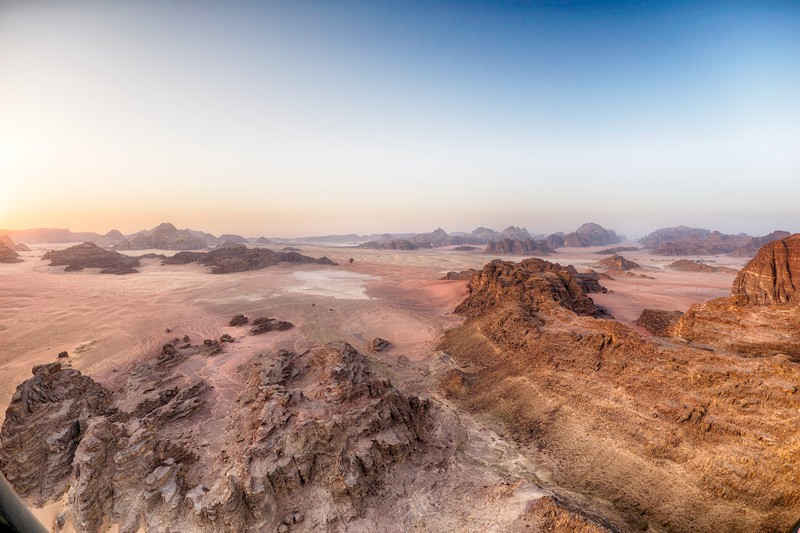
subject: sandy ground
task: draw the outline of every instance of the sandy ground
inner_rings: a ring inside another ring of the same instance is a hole
[[[29,377],[32,366],[57,360],[57,353],[68,350],[70,357],[61,361],[88,374],[111,389],[120,385],[127,369],[143,359],[156,355],[161,345],[175,337],[190,336],[193,342],[231,332],[226,323],[234,314],[243,313],[252,318],[267,316],[293,322],[297,327],[282,334],[243,338],[243,343],[254,352],[284,348],[300,350],[315,344],[344,340],[366,354],[373,338],[381,337],[393,343],[389,350],[371,356],[392,376],[415,392],[429,392],[428,367],[439,364],[435,346],[442,331],[458,325],[461,319],[453,314],[454,307],[466,296],[466,282],[440,280],[446,272],[480,268],[494,257],[477,252],[456,252],[450,249],[407,251],[385,251],[331,247],[301,247],[304,254],[316,257],[325,255],[339,263],[336,267],[313,265],[281,265],[260,271],[214,276],[198,264],[161,266],[159,260],[144,260],[139,274],[120,276],[98,274],[94,271],[67,273],[60,267],[50,267],[39,259],[46,248],[62,248],[68,245],[41,245],[21,254],[25,262],[0,266],[0,423],[17,385]],[[611,290],[606,294],[592,295],[597,303],[608,308],[617,319],[630,325],[645,307],[684,311],[693,303],[727,295],[735,274],[673,272],[665,268],[674,258],[654,257],[642,251],[621,254],[643,266],[634,271],[656,279],[620,277],[601,282]],[[580,272],[593,267],[605,256],[593,253],[601,248],[565,248],[545,259],[575,266]],[[713,264],[739,269],[746,260],[722,256],[701,258]],[[36,512],[49,524],[61,505]],[[477,440],[495,439],[494,434],[475,432]]]

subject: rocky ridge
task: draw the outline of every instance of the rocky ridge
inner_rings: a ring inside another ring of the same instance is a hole
[[[641,268],[640,265],[633,261],[628,260],[622,256],[617,254],[614,254],[599,261],[597,266],[610,270],[627,271],[636,268]]]
[[[208,243],[201,237],[196,235],[188,230],[179,230],[173,225],[169,223],[163,223],[149,231],[140,232],[130,237],[119,242],[115,245],[115,249],[122,250],[140,250],[151,249],[174,250],[196,250],[208,248]]]
[[[521,240],[507,238],[499,241],[492,241],[487,244],[484,253],[492,254],[515,255],[548,255],[554,252],[545,241],[541,240],[536,241],[531,239]]]
[[[243,244],[229,243],[208,252],[179,252],[172,256],[164,259],[162,263],[166,265],[175,264],[187,264],[193,262],[199,262],[202,266],[211,267],[212,274],[220,274],[258,270],[284,262],[295,264],[306,264],[337,265],[325,256],[317,259],[294,252],[275,252],[266,248],[249,248]]]
[[[594,318],[596,307],[583,299],[580,292],[564,288],[569,272],[555,266],[492,262],[471,278],[468,297],[456,310],[467,322],[446,333],[440,346],[457,364],[441,381],[442,390],[458,405],[502,421],[507,432],[526,449],[529,457],[545,467],[554,483],[606,499],[625,523],[622,530],[715,531],[787,530],[797,519],[800,497],[795,481],[800,467],[800,450],[796,428],[800,426],[800,368],[787,352],[763,352],[754,360],[732,343],[701,344],[643,337],[616,321]],[[739,307],[751,313],[759,307],[770,312],[758,315],[763,322],[800,345],[797,305],[757,306]],[[727,311],[706,315],[709,333],[739,343],[750,325],[739,330],[725,329],[729,315]],[[653,316],[644,319],[670,336],[674,317]],[[773,315],[769,313],[790,307],[794,317]],[[677,322],[686,323],[691,310]]]
[[[66,266],[65,271],[78,271],[88,268],[99,268],[101,274],[115,274],[119,275],[137,273],[135,268],[139,266],[139,259],[102,248],[90,241],[61,250],[51,250],[44,254],[41,260],[50,260],[50,266]]]

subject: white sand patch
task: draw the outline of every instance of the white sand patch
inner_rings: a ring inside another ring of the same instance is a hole
[[[291,292],[326,296],[341,299],[370,299],[365,292],[365,283],[380,280],[375,276],[338,270],[318,270],[314,271],[296,271],[291,273],[290,278],[297,281],[297,284],[291,285],[285,288],[286,292]]]

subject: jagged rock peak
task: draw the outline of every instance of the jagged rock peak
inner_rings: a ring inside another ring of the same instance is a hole
[[[734,281],[732,288],[732,294],[746,296],[750,305],[800,304],[800,234],[795,234],[788,237],[772,241],[762,246],[754,258],[747,263],[739,273]]]

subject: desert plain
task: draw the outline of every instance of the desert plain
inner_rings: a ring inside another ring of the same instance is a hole
[[[393,475],[407,483],[386,483],[379,503],[343,530],[369,531],[390,521],[406,531],[507,531],[525,527],[564,531],[576,526],[569,517],[559,528],[552,512],[550,527],[530,512],[531,503],[550,495],[580,508],[582,515],[595,518],[585,527],[627,530],[632,522],[603,496],[554,482],[553,463],[538,462],[524,449],[531,444],[513,439],[507,424],[490,415],[458,408],[439,385],[460,364],[440,349],[441,336],[464,322],[453,310],[468,296],[467,278],[444,279],[447,273],[479,269],[496,257],[479,251],[456,251],[451,247],[405,251],[328,246],[302,246],[302,254],[333,259],[337,266],[280,264],[262,270],[216,275],[196,263],[162,266],[160,259],[144,259],[137,275],[98,275],[96,271],[66,272],[39,259],[47,249],[66,248],[68,244],[34,245],[21,255],[23,262],[5,265],[0,271],[0,334],[3,340],[0,369],[0,413],[5,413],[17,385],[30,378],[32,367],[55,362],[80,371],[111,391],[120,390],[135,367],[156,357],[164,345],[185,336],[195,342],[230,334],[234,340],[223,353],[197,363],[189,370],[217,389],[217,409],[226,410],[242,387],[241,367],[257,357],[272,357],[283,350],[300,354],[320,346],[349,344],[368,359],[373,367],[404,393],[432,400],[449,421],[437,430],[458,442],[448,473],[438,480],[427,478],[418,471],[398,469]],[[656,256],[641,248],[623,254],[640,265],[633,275],[619,275],[600,280],[608,292],[589,295],[615,319],[646,338],[653,335],[635,323],[644,308],[685,311],[691,305],[729,294],[733,278],[748,259],[721,255],[690,257],[715,266],[730,267],[728,272],[681,272],[666,268],[675,258]],[[229,427],[220,432],[212,413],[199,413],[212,418],[178,433],[179,438],[195,440],[212,463],[232,434]],[[600,247],[562,248],[545,259],[584,272],[598,268]],[[256,336],[248,335],[246,328],[227,326],[231,316],[272,317],[293,323],[293,329]],[[71,531],[71,523],[57,520],[68,504],[67,496],[34,511],[43,523],[56,530]],[[329,518],[308,516],[304,525],[311,531]],[[118,531],[121,525],[104,518],[101,530]],[[377,338],[388,340],[388,346],[377,351],[371,343]],[[215,482],[211,478],[202,480],[208,486]]]

